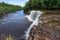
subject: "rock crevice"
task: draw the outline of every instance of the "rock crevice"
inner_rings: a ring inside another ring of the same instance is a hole
[[[35,24],[31,30],[29,38],[29,40],[60,40],[60,15],[52,14],[47,15],[49,14],[45,15],[43,15],[40,17],[39,18],[37,27]]]

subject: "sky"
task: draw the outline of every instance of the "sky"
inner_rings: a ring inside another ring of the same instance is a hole
[[[0,2],[4,2],[9,4],[18,5],[23,7],[28,0],[0,0]]]

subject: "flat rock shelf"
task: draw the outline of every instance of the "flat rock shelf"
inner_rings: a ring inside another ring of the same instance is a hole
[[[45,15],[41,15],[43,16],[39,17],[39,21],[37,22],[39,22],[37,26],[35,24],[34,26],[31,30],[29,40],[60,40],[60,15],[58,14],[47,14]]]

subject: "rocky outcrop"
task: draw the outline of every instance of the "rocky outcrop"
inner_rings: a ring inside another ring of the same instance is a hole
[[[60,15],[56,14],[49,14],[47,15],[43,15],[40,17],[39,18],[38,22],[39,22],[37,26],[35,24],[34,26],[31,30],[29,38],[29,40],[60,40]]]

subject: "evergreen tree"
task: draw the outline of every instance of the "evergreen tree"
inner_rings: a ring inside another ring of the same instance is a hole
[[[30,0],[25,4],[24,8],[25,12],[29,11],[30,10],[60,10],[60,0]]]

